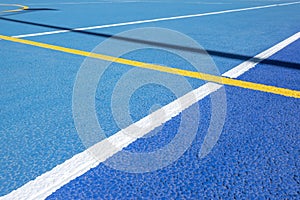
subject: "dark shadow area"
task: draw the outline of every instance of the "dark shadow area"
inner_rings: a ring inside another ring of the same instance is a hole
[[[25,10],[24,11],[24,12],[31,11],[58,11],[58,9],[46,8],[29,8]]]
[[[244,55],[224,52],[212,50],[205,50],[201,49],[175,45],[171,44],[163,43],[152,41],[138,39],[123,37],[116,36],[109,34],[99,33],[82,30],[78,30],[70,28],[52,25],[42,24],[40,23],[24,21],[15,19],[11,19],[3,17],[0,17],[0,20],[8,21],[13,22],[36,26],[49,28],[61,30],[67,30],[71,32],[79,33],[89,35],[107,38],[111,38],[118,40],[137,43],[145,44],[153,46],[179,50],[197,53],[203,54],[207,53],[214,56],[232,59],[245,61],[249,60],[251,62],[259,62],[261,63],[275,66],[291,68],[296,69],[300,69],[300,64],[298,63],[288,62],[279,60],[269,59],[263,59],[261,58]]]

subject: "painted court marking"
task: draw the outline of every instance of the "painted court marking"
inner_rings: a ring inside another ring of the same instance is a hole
[[[7,10],[1,11],[0,13],[3,12],[4,13],[15,12],[19,12],[25,10],[29,8],[28,6],[25,6],[17,4],[0,4],[0,6],[8,6],[19,7],[19,9]]]
[[[83,152],[72,157],[72,158],[57,166],[33,180],[27,183],[21,187],[2,197],[1,199],[44,199],[67,183],[85,173],[107,159],[133,142],[139,137],[143,136],[158,126],[166,122],[193,104],[199,101],[210,94],[218,90],[222,85],[214,83],[207,83],[202,86],[190,92],[167,105],[126,128],[118,132],[112,136],[96,144]],[[263,59],[260,60],[266,59],[300,38],[300,31],[292,36],[265,51],[255,56]],[[255,66],[259,62],[254,58],[244,62],[223,74],[221,75],[231,78],[236,78]],[[94,152],[96,150],[101,153],[97,160],[94,157],[90,152]],[[106,149],[110,144],[114,144],[119,149]],[[154,118],[158,118],[156,124],[152,123]],[[179,104],[184,106],[181,108],[177,108]],[[143,127],[143,129],[138,129],[135,127]],[[135,138],[131,137],[134,135],[138,136]],[[197,98],[189,98],[192,96]],[[152,125],[150,128],[148,124]]]
[[[49,35],[63,33],[70,32],[73,30],[81,31],[85,30],[100,29],[104,28],[117,27],[131,25],[142,24],[154,22],[168,21],[172,20],[183,19],[199,17],[214,15],[229,13],[239,12],[244,11],[255,10],[269,8],[281,6],[286,6],[290,5],[299,4],[300,2],[300,1],[296,1],[296,2],[285,3],[277,4],[273,4],[269,5],[252,7],[236,9],[227,10],[219,11],[204,13],[187,15],[177,16],[172,17],[158,18],[145,20],[135,21],[120,23],[111,24],[95,26],[79,28],[77,28],[70,30],[64,30],[52,31],[36,33],[19,35],[14,36],[14,37],[19,38],[31,37],[38,36]]]
[[[219,76],[197,72],[185,70],[159,65],[146,63],[138,61],[131,60],[109,56],[107,55],[93,53],[85,51],[58,46],[27,40],[6,36],[0,34],[0,39],[29,45],[44,48],[58,51],[72,54],[77,55],[99,59],[103,60],[136,67],[158,71],[187,77],[199,79],[210,82],[232,86],[240,87],[242,88],[255,90],[265,92],[296,98],[300,98],[300,91],[283,88],[261,84],[245,81]]]

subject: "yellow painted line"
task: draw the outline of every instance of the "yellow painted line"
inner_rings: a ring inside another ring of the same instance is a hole
[[[19,9],[7,10],[1,12],[7,13],[10,12],[19,12],[27,9],[30,7],[26,6],[17,4],[0,4],[0,6],[10,6],[19,7]]]
[[[127,65],[133,66],[146,69],[149,69],[162,72],[194,78],[225,85],[233,86],[259,91],[276,94],[284,96],[296,98],[300,98],[300,91],[283,88],[261,84],[245,81],[230,78],[191,71],[159,65],[146,63],[137,61],[120,58],[110,56],[106,55],[93,53],[74,49],[42,43],[1,35],[0,34],[0,39],[29,45],[44,48],[82,56],[94,58],[112,62]]]

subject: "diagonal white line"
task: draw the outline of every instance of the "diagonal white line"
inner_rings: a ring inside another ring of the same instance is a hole
[[[203,13],[188,15],[177,16],[171,17],[159,18],[144,20],[127,22],[111,24],[95,26],[86,27],[71,29],[73,30],[64,30],[50,31],[37,33],[27,34],[17,35],[13,37],[20,38],[31,37],[47,35],[57,34],[69,32],[79,30],[83,31],[84,30],[90,30],[108,28],[112,27],[116,27],[132,25],[142,24],[155,22],[166,21],[191,18],[207,16],[214,15],[229,13],[239,12],[244,11],[255,10],[269,8],[281,6],[286,6],[290,5],[299,4],[300,2],[300,1],[295,1],[297,2],[283,3],[279,4],[275,4],[260,6],[244,8],[227,10],[212,12]]]
[[[4,196],[0,199],[22,199],[26,200],[35,199],[44,199],[63,186],[75,178],[80,176],[101,163],[136,140],[138,137],[142,137],[155,128],[166,122],[193,104],[199,101],[222,87],[222,85],[211,83],[207,83],[202,86],[190,92],[137,122],[126,128],[118,132],[112,136],[96,144],[83,152],[76,155],[70,159],[59,165],[19,188]],[[300,38],[300,31],[292,36],[265,51],[255,56],[261,58],[260,60],[266,59]],[[254,62],[250,60],[244,62],[223,74],[222,75],[232,78],[236,78],[255,66],[259,62]],[[97,161],[90,152],[94,152],[96,150],[100,152],[101,157],[97,155]],[[108,148],[112,144],[119,148],[109,149]],[[137,130],[137,127],[146,127],[142,130]],[[157,119],[155,124],[152,119]],[[180,101],[181,108],[178,107]],[[151,124],[153,126],[147,126],[147,124]],[[135,139],[131,136],[136,135]],[[192,94],[193,98],[189,98]]]

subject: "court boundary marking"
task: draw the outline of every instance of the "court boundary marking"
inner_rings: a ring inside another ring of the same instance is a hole
[[[10,6],[19,7],[19,9],[7,10],[1,11],[0,14],[2,12],[3,13],[18,12],[29,9],[29,7],[27,6],[22,5],[18,4],[0,4],[0,6]]]
[[[59,46],[38,42],[0,35],[0,39],[4,40],[28,45],[62,52],[87,57],[94,58],[115,63],[146,69],[162,72],[169,73],[169,74],[178,75],[186,77],[193,78],[225,85],[234,86],[247,89],[276,94],[284,96],[296,98],[300,98],[300,91],[294,90],[262,84],[246,81],[234,79],[222,76],[218,76],[199,72],[191,71],[154,64],[147,63],[139,61],[120,58],[102,54],[95,53]],[[257,57],[252,58],[257,60]]]
[[[143,136],[156,127],[147,127],[149,120],[153,119],[154,115],[159,117],[158,122],[158,126],[170,120],[174,116],[176,116],[185,109],[221,88],[222,85],[214,83],[207,83],[177,99],[169,104],[145,117],[126,128],[121,130],[110,137],[98,143],[86,150],[74,156],[63,163],[58,165],[51,170],[39,176],[33,180],[28,182],[19,188],[4,196],[5,199],[44,199],[60,188],[76,178],[82,175],[91,169],[95,167],[136,140],[138,138],[129,137],[128,134],[132,136],[134,135]],[[244,62],[221,75],[230,78],[236,78],[243,74],[261,62],[253,58],[258,57],[266,59],[300,38],[300,31],[281,42],[257,55],[251,59]],[[102,157],[96,160],[89,152],[93,152],[93,149],[101,152]],[[119,149],[109,150],[107,149],[107,144],[113,144]],[[178,102],[185,104],[182,109],[177,107]],[[142,127],[145,126],[144,130],[137,130],[137,127]],[[191,95],[197,98],[190,98]],[[167,112],[169,116],[165,116]],[[160,112],[165,114],[163,116]]]
[[[251,7],[235,9],[226,10],[220,11],[216,11],[203,13],[187,15],[183,15],[170,17],[158,18],[143,20],[126,22],[111,24],[101,25],[86,27],[76,28],[69,30],[65,30],[51,31],[35,33],[18,35],[12,37],[20,38],[31,37],[56,34],[63,33],[65,33],[75,31],[91,30],[107,28],[124,26],[131,25],[142,24],[156,22],[175,20],[179,19],[183,19],[199,17],[214,15],[222,14],[227,13],[231,13],[245,11],[262,9],[275,7],[282,6],[287,6],[291,5],[300,4],[300,1],[296,1],[294,2],[285,3],[277,4],[272,4],[268,5]]]

